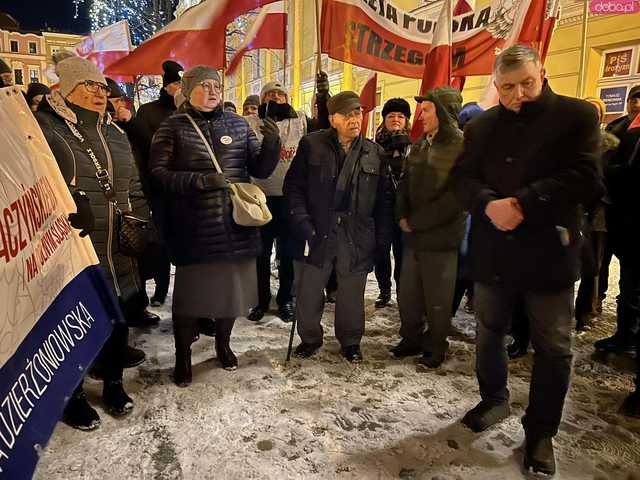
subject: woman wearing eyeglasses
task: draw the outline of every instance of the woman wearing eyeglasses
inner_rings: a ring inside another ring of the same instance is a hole
[[[198,337],[197,318],[216,318],[216,356],[224,369],[235,370],[239,362],[228,344],[236,317],[246,316],[257,301],[256,258],[262,249],[258,228],[240,226],[232,219],[232,205],[228,183],[250,182],[250,177],[266,178],[273,172],[280,158],[280,140],[277,125],[270,119],[261,127],[264,138],[261,146],[245,118],[223,110],[220,77],[214,69],[200,65],[186,71],[182,78],[182,93],[187,100],[177,113],[164,122],[154,135],[150,155],[151,180],[163,197],[161,212],[162,237],[166,240],[172,262],[176,267],[173,301],[173,320],[176,355],[174,380],[180,387],[191,384],[191,345]],[[212,151],[223,172],[218,173],[205,142]]]
[[[84,236],[89,235],[110,285],[125,311],[128,302],[134,299],[139,288],[134,260],[125,256],[119,251],[116,233],[117,208],[126,212],[129,208],[129,192],[131,179],[134,174],[132,153],[126,135],[114,124],[106,113],[109,89],[103,76],[93,63],[73,55],[56,64],[60,88],[43,98],[35,115],[77,205],[77,213],[70,215],[70,224]],[[144,361],[144,352],[127,348],[128,330],[125,323],[114,325],[113,333],[104,346],[98,358],[104,383],[103,400],[107,411],[114,416],[123,416],[133,409],[133,401],[126,393],[122,384],[123,366],[131,366],[132,356],[135,364]],[[99,426],[100,420],[96,411],[89,405],[80,383],[66,407],[64,420],[72,426],[82,430],[91,430]],[[102,183],[97,179],[98,169],[103,177]]]

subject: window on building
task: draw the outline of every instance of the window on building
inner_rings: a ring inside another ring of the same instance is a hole
[[[11,40],[10,43],[10,49],[12,53],[18,53],[19,51],[19,46],[18,41],[14,40]]]
[[[40,81],[40,70],[37,68],[31,68],[29,69],[30,83],[39,83]]]
[[[29,42],[29,53],[34,55],[38,53],[37,48],[37,43],[35,42]]]
[[[22,69],[16,69],[14,70],[15,84],[18,85],[22,85],[24,84],[23,71]]]
[[[608,122],[626,113],[626,101],[629,90],[634,85],[640,83],[640,44],[633,44],[603,51],[598,82],[598,96],[605,102],[607,114],[605,120]]]

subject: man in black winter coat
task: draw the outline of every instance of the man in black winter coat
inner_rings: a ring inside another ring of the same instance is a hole
[[[361,135],[362,113],[359,97],[353,92],[343,92],[328,100],[329,118],[333,128],[315,132],[302,138],[292,164],[285,178],[284,193],[289,210],[291,227],[298,236],[306,241],[308,253],[297,283],[296,317],[302,342],[295,351],[296,356],[306,358],[312,356],[323,344],[321,321],[324,305],[324,289],[334,267],[337,273],[338,285],[335,319],[336,336],[341,345],[343,357],[352,362],[362,361],[360,343],[364,330],[364,291],[367,274],[372,271],[376,248],[391,241],[393,214],[392,186],[383,149]]]
[[[606,131],[614,135],[621,140],[626,133],[633,121],[640,113],[640,85],[635,85],[629,91],[626,104],[627,115],[622,116],[611,122],[606,126]],[[609,270],[611,261],[614,254],[610,242],[606,242],[598,283],[599,289],[599,302],[602,304],[607,295],[609,280]],[[599,344],[596,348],[608,349],[606,345]]]
[[[471,213],[472,223],[470,262],[471,277],[476,282],[474,302],[477,322],[476,367],[482,401],[465,415],[462,422],[477,433],[510,416],[509,402],[507,354],[503,344],[511,321],[514,304],[523,299],[530,317],[531,338],[535,351],[528,409],[522,421],[526,436],[524,466],[539,473],[554,474],[555,466],[552,438],[557,432],[571,375],[574,284],[580,273],[580,261],[582,204],[589,204],[603,194],[596,163],[600,136],[597,111],[587,102],[554,94],[549,86],[537,51],[517,44],[505,50],[497,57],[494,70],[500,105],[489,110],[472,121],[465,130],[465,145],[454,176],[457,192]]]

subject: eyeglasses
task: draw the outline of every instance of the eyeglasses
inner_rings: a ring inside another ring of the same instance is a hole
[[[216,83],[212,83],[202,82],[200,84],[207,93],[220,92],[221,88],[220,84]]]
[[[90,80],[85,80],[83,83],[88,92],[94,94],[99,92],[97,91],[102,91],[108,97],[111,93],[111,88],[101,83]]]

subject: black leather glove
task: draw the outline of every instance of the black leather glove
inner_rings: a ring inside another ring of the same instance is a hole
[[[330,85],[327,73],[321,71],[316,74],[316,90],[318,95],[325,95],[329,93]]]
[[[75,202],[77,211],[76,213],[71,213],[68,218],[70,223],[73,228],[82,230],[79,235],[83,237],[87,236],[95,227],[95,219],[92,210],[89,198],[83,191],[75,191],[72,196]]]
[[[307,220],[301,224],[299,229],[303,239],[310,243],[312,242],[316,235],[316,232],[311,221]]]
[[[209,173],[201,176],[198,180],[198,186],[199,190],[206,191],[221,189],[228,187],[228,183],[223,175],[216,173]]]
[[[280,137],[280,133],[277,125],[275,121],[270,118],[266,118],[263,120],[263,124],[260,128],[262,134],[264,138],[263,141],[269,143],[276,143]]]

